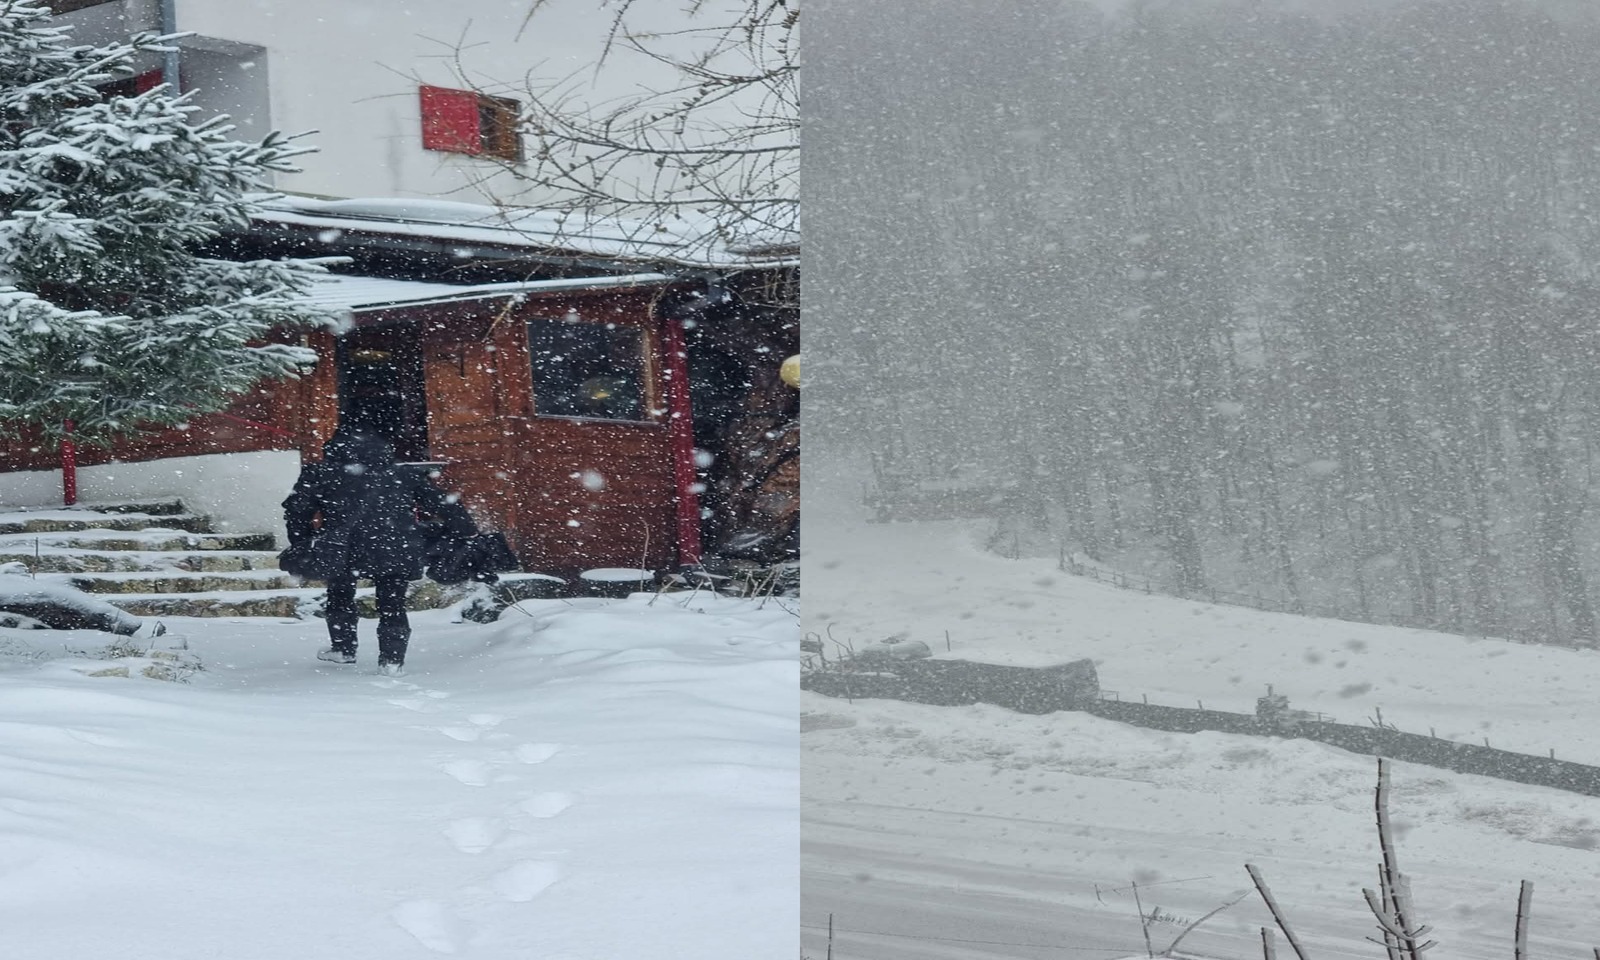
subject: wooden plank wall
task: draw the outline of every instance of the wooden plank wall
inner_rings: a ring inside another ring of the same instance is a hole
[[[430,457],[447,463],[441,484],[459,492],[481,526],[505,532],[526,568],[569,576],[592,567],[666,568],[676,559],[675,484],[659,353],[661,341],[650,307],[655,291],[592,291],[531,298],[511,311],[493,300],[363,315],[365,321],[419,320],[428,401]],[[306,338],[324,360],[303,378],[265,384],[238,401],[225,416],[198,417],[186,431],[169,430],[143,435],[106,448],[80,450],[80,465],[218,453],[297,449],[314,460],[337,425],[338,407],[332,335],[320,331]],[[526,321],[534,317],[560,318],[575,310],[584,319],[643,328],[646,353],[644,400],[653,415],[647,423],[538,416],[534,408]],[[26,438],[0,445],[0,470],[59,468],[59,452]],[[241,423],[240,419],[273,426],[278,433]]]
[[[311,372],[292,380],[264,382],[237,400],[224,413],[196,417],[185,429],[153,431],[118,440],[108,446],[78,445],[78,465],[91,466],[115,462],[138,462],[165,458],[272,450],[318,450],[336,422],[337,406],[331,334],[321,331],[307,335],[305,342],[323,358]],[[0,471],[60,469],[59,447],[41,442],[37,429],[23,431],[18,438],[0,439]]]
[[[672,453],[664,416],[640,423],[537,416],[534,406],[526,323],[532,317],[562,317],[575,309],[582,319],[643,327],[647,358],[644,395],[649,409],[664,410],[665,401],[648,294],[599,292],[531,300],[505,315],[487,312],[472,319],[442,316],[424,322],[424,362],[430,400],[429,440],[432,458],[448,462],[441,481],[460,492],[482,525],[504,530],[527,569],[566,575],[597,567],[667,567],[676,555]]]

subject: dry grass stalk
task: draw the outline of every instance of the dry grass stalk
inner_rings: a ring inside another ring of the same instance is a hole
[[[1140,919],[1147,950],[1147,956],[1151,958],[1155,956],[1149,930],[1150,919],[1143,910],[1137,882],[1132,880],[1132,890]]]
[[[1527,929],[1531,911],[1532,882],[1523,879],[1520,887],[1516,919],[1514,943],[1514,954],[1515,960],[1527,960]]]
[[[1414,912],[1410,900],[1409,883],[1399,869],[1394,847],[1392,828],[1388,814],[1389,772],[1387,759],[1379,757],[1378,762],[1378,783],[1375,793],[1375,808],[1382,859],[1380,877],[1381,899],[1368,890],[1363,891],[1386,937],[1395,937],[1402,960],[1419,960],[1422,952],[1432,946],[1435,942],[1422,940],[1430,928],[1413,923]]]
[[[1252,864],[1246,864],[1246,868],[1256,888],[1272,915],[1279,928],[1284,934],[1296,956],[1301,960],[1309,960],[1270,891],[1258,868]]]
[[[1374,942],[1381,942],[1385,949],[1389,960],[1403,960],[1398,937],[1391,931],[1389,918],[1393,915],[1393,899],[1387,896],[1387,888],[1384,883],[1384,872],[1381,864],[1378,869],[1379,888],[1385,891],[1385,896],[1378,901],[1372,891],[1364,888],[1363,893],[1370,908],[1379,919],[1380,928],[1382,932],[1382,941],[1369,937]]]

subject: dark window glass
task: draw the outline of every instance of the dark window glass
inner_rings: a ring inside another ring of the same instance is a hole
[[[638,421],[645,419],[642,398],[644,364],[642,331],[635,327],[570,320],[535,319],[529,322],[535,413],[540,416],[580,417]]]
[[[523,157],[522,142],[518,125],[520,105],[514,100],[484,96],[479,96],[479,117],[480,143],[483,154],[507,160],[520,161]]]

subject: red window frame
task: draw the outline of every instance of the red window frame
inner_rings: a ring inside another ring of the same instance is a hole
[[[523,159],[521,139],[517,127],[520,106],[516,101],[468,91],[423,85],[419,90],[420,109],[422,121],[422,144],[425,149],[493,157],[504,160],[516,161]]]
[[[426,149],[477,155],[483,152],[478,94],[472,92],[422,85],[419,92],[422,121],[422,145]]]

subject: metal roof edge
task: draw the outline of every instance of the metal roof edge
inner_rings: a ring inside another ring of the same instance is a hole
[[[642,238],[582,238],[570,235],[565,246],[560,235],[540,236],[505,226],[378,218],[270,208],[264,208],[251,214],[251,220],[291,226],[342,230],[350,232],[415,237],[443,243],[474,243],[511,248],[524,248],[558,252],[574,256],[598,257],[621,263],[656,263],[704,269],[760,268],[774,265],[779,261],[730,251],[712,252],[702,256],[685,255],[679,245]],[[621,248],[629,246],[639,248],[632,252],[596,249],[600,247]],[[581,239],[593,240],[592,246],[572,242]]]
[[[465,287],[449,292],[431,292],[413,297],[400,297],[353,302],[341,306],[353,313],[360,313],[416,306],[451,303],[516,296],[521,294],[551,292],[579,292],[627,287],[640,287],[675,282],[682,279],[660,273],[636,274],[506,283]],[[436,288],[437,284],[418,284]],[[408,281],[392,281],[398,285]]]

